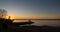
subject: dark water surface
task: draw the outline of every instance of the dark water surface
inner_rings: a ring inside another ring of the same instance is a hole
[[[60,26],[60,20],[31,20],[36,23],[31,24],[33,25],[42,26],[46,25],[51,26]],[[27,22],[29,20],[16,20],[13,22]]]

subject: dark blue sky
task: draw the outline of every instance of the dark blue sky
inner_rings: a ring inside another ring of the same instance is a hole
[[[8,11],[8,15],[15,16],[17,18],[60,18],[59,15],[60,17],[60,0],[0,0],[0,9],[6,9]]]

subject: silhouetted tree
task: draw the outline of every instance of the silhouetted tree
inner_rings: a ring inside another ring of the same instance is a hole
[[[7,11],[4,9],[0,9],[0,28],[1,32],[3,32],[5,28],[6,31],[7,27],[6,20],[5,18],[7,15]]]
[[[7,15],[7,11],[4,9],[0,9],[0,18],[5,18]]]

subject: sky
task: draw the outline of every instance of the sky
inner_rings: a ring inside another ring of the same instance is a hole
[[[29,19],[60,19],[60,0],[0,0],[0,9],[3,9],[7,10],[8,14],[8,16],[14,16],[15,18],[24,19],[22,18]]]

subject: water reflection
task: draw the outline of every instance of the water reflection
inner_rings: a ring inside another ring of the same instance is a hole
[[[34,25],[41,26],[45,25],[52,26],[60,26],[59,23],[60,25],[60,20],[31,20],[36,23],[31,24]],[[13,22],[27,22],[29,20],[16,20]]]

